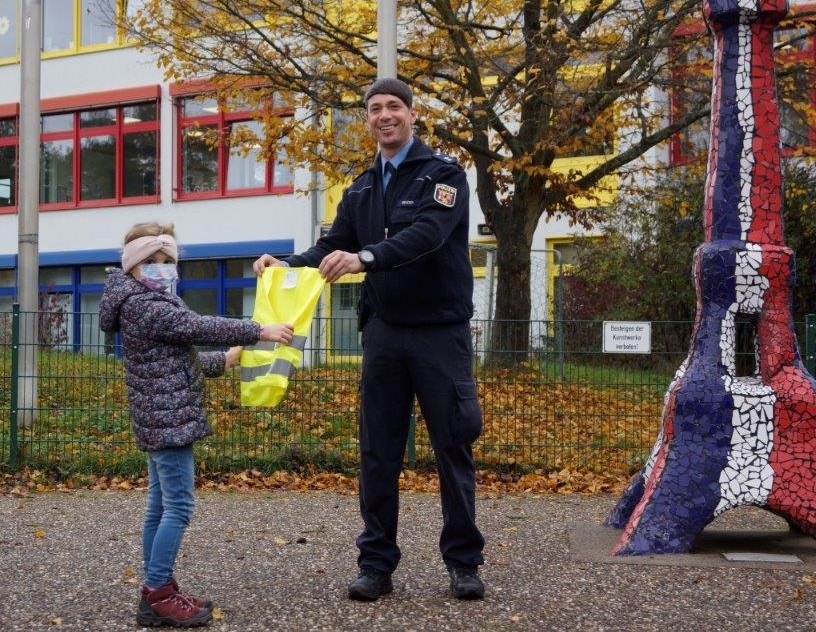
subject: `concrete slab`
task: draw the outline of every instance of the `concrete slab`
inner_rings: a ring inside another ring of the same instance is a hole
[[[614,556],[610,553],[618,541],[622,531],[599,524],[583,523],[572,523],[568,530],[570,555],[573,560],[617,564],[694,567],[727,567],[795,569],[816,571],[816,540],[806,535],[786,529],[771,530],[715,529],[710,527],[702,533],[692,553],[636,556]],[[795,556],[796,561],[781,561]],[[729,555],[729,560],[724,554],[743,554],[739,555]]]
[[[750,552],[725,552],[721,554],[729,561],[750,562],[778,562],[788,564],[802,564],[803,560],[796,555],[792,555],[772,553]]]

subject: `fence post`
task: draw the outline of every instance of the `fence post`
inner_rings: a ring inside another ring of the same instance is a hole
[[[805,321],[805,365],[809,373],[813,376],[816,372],[816,314],[807,314]]]
[[[565,378],[565,346],[563,303],[565,298],[564,293],[564,289],[563,268],[560,262],[560,253],[558,253],[559,259],[558,263],[559,269],[558,275],[555,280],[556,310],[555,316],[556,320],[556,341],[558,370],[559,378],[563,381]]]
[[[20,318],[20,304],[14,303],[12,307],[12,335],[11,358],[11,382],[10,405],[10,424],[9,447],[9,464],[12,469],[16,469],[17,464],[18,424],[18,384],[19,362]]]

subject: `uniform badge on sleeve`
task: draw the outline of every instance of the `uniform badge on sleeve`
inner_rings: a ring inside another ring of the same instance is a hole
[[[452,208],[455,203],[457,193],[457,189],[451,185],[441,184],[436,184],[434,192],[434,200],[440,204],[447,207]]]

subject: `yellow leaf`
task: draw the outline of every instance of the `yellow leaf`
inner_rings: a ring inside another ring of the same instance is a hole
[[[138,582],[137,580],[135,571],[132,566],[128,566],[124,568],[123,574],[124,576],[123,583],[133,584]]]
[[[50,624],[56,626],[61,626],[62,624],[62,618],[60,617],[54,617],[50,620]]]
[[[45,537],[45,533],[46,534],[44,529],[40,527],[39,527],[35,529],[34,534],[35,538],[41,539]]]
[[[223,614],[221,609],[217,607],[214,607],[212,611],[212,618],[215,620],[219,620],[223,619]]]

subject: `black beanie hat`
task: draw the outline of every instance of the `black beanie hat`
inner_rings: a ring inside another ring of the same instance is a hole
[[[383,78],[374,82],[366,92],[364,98],[364,103],[367,107],[368,100],[373,96],[377,94],[387,94],[396,96],[406,104],[409,108],[412,107],[412,94],[409,86],[399,79],[393,78]]]

